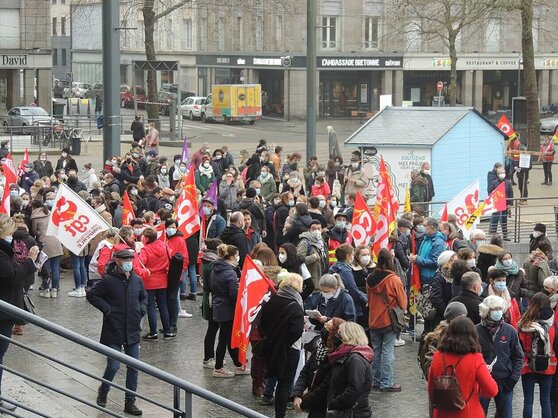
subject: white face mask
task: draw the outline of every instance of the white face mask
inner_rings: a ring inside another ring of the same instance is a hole
[[[543,235],[544,234],[540,231],[533,231],[532,235],[533,235],[534,238],[537,238]]]
[[[469,259],[468,261],[467,259],[467,264],[471,267],[475,267],[476,265],[476,259]]]
[[[503,180],[505,177],[505,173],[500,173],[502,174],[498,174],[498,178],[501,180]]]
[[[360,256],[360,264],[363,266],[367,266],[369,265],[371,260],[371,256],[370,255]]]
[[[326,302],[334,296],[334,294],[332,293],[321,292],[321,293],[324,298]]]
[[[502,261],[502,265],[505,267],[511,267],[513,263],[513,260],[511,259],[507,259]]]
[[[285,262],[287,259],[287,255],[284,253],[279,253],[278,258],[281,263],[285,263]]]
[[[352,163],[351,165],[353,169],[357,169],[359,165],[359,163]]]
[[[314,237],[319,239],[320,237],[321,239],[321,231],[317,230],[313,230],[315,231],[311,231],[311,233]]]
[[[424,169],[423,172],[424,174],[428,175],[430,172],[430,170],[428,169]]]
[[[240,257],[238,254],[236,257],[236,263],[238,264],[240,261]]]

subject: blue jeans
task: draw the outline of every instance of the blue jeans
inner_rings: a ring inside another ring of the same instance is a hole
[[[190,294],[197,294],[197,277],[196,264],[189,264],[187,270],[183,272],[182,279],[180,286],[180,294],[186,294],[187,283],[187,279],[189,276],[190,290]]]
[[[504,211],[496,212],[491,215],[489,229],[489,233],[493,234],[497,233],[498,223],[501,223],[502,235],[506,238],[508,234],[507,222],[508,218],[508,214],[507,210]]]
[[[167,296],[167,304],[169,319],[169,324],[171,328],[176,327],[177,325],[178,314],[180,309],[180,300],[178,296],[179,290],[177,288],[173,295],[169,294]]]
[[[85,287],[87,283],[87,272],[85,266],[85,257],[76,255],[70,252],[70,254],[72,265],[74,278],[75,288],[77,289],[81,287]]]
[[[534,389],[537,382],[539,385],[541,410],[542,412],[542,418],[552,418],[551,403],[551,397],[552,375],[545,375],[534,373],[529,373],[521,376],[524,397],[523,418],[531,418],[533,415]]]
[[[275,389],[277,384],[277,378],[275,377],[267,377],[265,381],[264,393],[263,395],[265,398],[272,399],[274,396]]]
[[[120,366],[120,362],[110,357],[107,357],[107,364],[103,376],[103,378],[112,382]],[[125,354],[136,359],[139,359],[140,343],[128,345],[114,345],[110,344],[107,346],[121,352],[123,346]],[[128,366],[126,374],[126,380],[125,387],[130,390],[136,392],[138,381],[138,371]],[[127,392],[125,394],[125,400],[135,401],[136,396]],[[102,391],[107,392],[109,391],[111,386],[108,384],[103,382],[101,385]]]
[[[1,334],[9,338],[13,337],[12,336],[12,329],[14,325],[14,321],[8,320],[2,320],[0,323],[0,334]],[[9,347],[9,341],[0,338],[0,364],[3,364],[3,358]],[[3,368],[0,368],[0,389],[1,387],[1,383],[3,371]]]
[[[498,390],[498,394],[494,398],[495,405],[498,418],[513,418],[512,406],[513,396],[513,390],[508,392],[503,391],[503,389],[499,384]],[[488,416],[488,411],[491,398],[478,397],[482,406],[486,416]]]
[[[370,340],[374,353],[374,357],[372,363],[373,386],[384,388],[389,388],[394,385],[393,366],[396,335],[393,331],[380,331],[370,330]]]
[[[46,270],[48,271],[51,277],[51,287],[57,289],[59,288],[60,274],[60,256],[55,256],[57,257],[52,257],[46,260],[45,265]]]
[[[148,299],[147,312],[151,336],[157,334],[157,310],[158,308],[163,327],[164,333],[170,333],[169,315],[166,296],[166,289],[157,289],[153,290],[147,290]]]

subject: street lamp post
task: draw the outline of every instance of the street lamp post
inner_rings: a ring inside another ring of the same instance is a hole
[[[518,60],[518,65],[517,84],[517,97],[520,97],[521,79],[520,81],[521,73],[521,65],[523,64],[523,60],[521,56],[522,55],[519,55]]]
[[[316,153],[316,105],[315,101],[316,91],[316,30],[316,0],[307,0],[307,88],[307,121],[306,144],[306,151],[307,159]]]

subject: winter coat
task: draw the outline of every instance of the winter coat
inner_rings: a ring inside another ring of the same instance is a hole
[[[175,254],[181,254],[183,257],[183,267],[182,271],[186,270],[189,264],[189,257],[186,245],[186,242],[183,235],[179,230],[171,237],[167,238],[167,244],[170,251],[170,255],[171,259]]]
[[[489,189],[493,189],[488,193],[490,193],[495,189],[503,182],[505,182],[506,204],[506,206],[512,206],[513,204],[513,197],[514,197],[512,184],[510,180],[504,178],[503,180],[497,179],[493,181],[489,188]]]
[[[423,285],[432,282],[438,268],[437,260],[439,255],[448,248],[443,235],[439,231],[432,235],[425,234],[422,240],[417,256],[416,263],[419,268],[421,284]]]
[[[523,365],[523,350],[521,346],[517,331],[504,321],[493,337],[482,323],[476,325],[482,352],[486,364],[491,364],[496,358],[496,362],[492,368],[491,375],[502,388],[507,392],[511,391],[520,378],[521,372]]]
[[[28,193],[30,193],[31,187],[32,185],[33,187],[34,182],[39,179],[39,177],[38,173],[34,170],[32,170],[32,171],[28,173],[26,172],[21,175],[20,182],[21,187]]]
[[[1,300],[21,309],[23,309],[23,299],[24,289],[33,284],[34,274],[36,269],[33,261],[27,258],[22,262],[17,261],[12,247],[4,240],[0,238],[0,298]],[[5,312],[0,312],[0,320],[3,321],[9,320],[14,322],[15,318]]]
[[[331,190],[329,184],[325,181],[321,186],[313,185],[311,187],[311,196],[317,196],[322,195],[326,197],[330,195],[331,194]]]
[[[201,259],[202,259],[201,279],[204,285],[203,287],[202,308],[202,317],[208,321],[213,321],[213,303],[212,290],[211,273],[213,269],[213,263],[219,258],[215,252],[208,249],[202,251]]]
[[[300,241],[297,246],[297,255],[299,259],[305,263],[310,273],[315,289],[319,289],[319,281],[323,274],[327,270],[328,262],[325,244],[321,238],[319,239],[315,238],[310,232],[305,232],[300,235]],[[320,245],[320,240],[321,242],[321,248]]]
[[[64,169],[67,174],[70,170],[74,169],[77,173],[78,169],[76,162],[71,156],[69,156],[65,159],[63,158],[59,158],[57,162],[55,170],[57,171],[61,169]]]
[[[66,183],[66,185],[76,193],[78,193],[81,191],[88,191],[86,185],[82,182],[77,179],[77,177],[75,178],[69,177]]]
[[[360,191],[362,195],[368,184],[368,180],[364,171],[360,165],[356,170],[351,167],[349,167],[345,173],[344,179],[345,183],[345,187],[344,191],[345,195],[348,195]],[[356,180],[356,182],[352,182],[351,180]]]
[[[451,299],[450,303],[453,302],[460,302],[464,304],[467,310],[467,317],[472,320],[474,324],[480,323],[480,317],[479,306],[482,301],[480,297],[474,292],[467,290],[462,290],[458,295]]]
[[[266,201],[269,201],[274,193],[277,193],[277,186],[273,177],[273,176],[269,175],[266,179],[267,180],[262,180],[261,176],[257,179],[259,180],[261,185],[260,194]]]
[[[550,346],[550,357],[549,366],[546,370],[539,372],[534,372],[529,364],[529,356],[532,351],[532,341],[535,333],[522,330],[520,326],[518,330],[519,338],[523,351],[523,367],[521,371],[521,375],[532,373],[535,373],[545,375],[553,375],[556,373],[557,363],[556,353],[558,349],[558,342],[556,336],[556,327],[553,323],[548,330],[548,339]]]
[[[550,269],[547,261],[541,262],[539,266],[534,265],[528,260],[526,260],[523,266],[525,273],[525,281],[527,292],[527,296],[530,297],[536,293],[544,290],[543,284],[545,279],[551,275]]]
[[[116,264],[112,262],[107,269],[107,273],[87,293],[86,297],[89,302],[103,313],[103,322],[100,340],[102,344],[111,345],[138,344],[141,340],[141,319],[147,311],[147,294],[141,279],[133,270],[128,278],[116,268]]]
[[[49,160],[43,161],[42,162],[40,159],[33,162],[34,169],[37,173],[40,179],[41,177],[47,176],[49,177],[53,175],[54,171],[52,164]]]
[[[239,210],[244,211],[246,210],[250,212],[252,221],[251,226],[255,230],[260,234],[265,231],[266,225],[264,212],[262,207],[252,198],[243,198],[239,203]]]
[[[113,245],[106,240],[102,240],[95,248],[93,255],[89,264],[88,272],[90,281],[94,281],[102,279],[102,276],[106,273],[106,268],[109,264],[111,260],[113,251]]]
[[[226,222],[224,218],[220,215],[214,212],[206,221],[206,238],[218,238],[226,227]]]
[[[415,179],[411,180],[410,191],[410,203],[421,202],[427,202],[427,191],[428,181],[424,178],[418,175]]]
[[[288,218],[289,214],[290,207],[286,205],[282,204],[278,206],[275,212],[273,223],[274,227],[275,239],[276,246],[280,246],[282,244],[288,242],[288,241],[283,233],[284,226],[287,218]]]
[[[430,174],[425,174],[422,170],[419,174],[419,176],[427,180],[426,190],[427,194],[426,195],[426,202],[431,202],[435,195],[435,192],[432,178]]]
[[[336,262],[329,268],[329,273],[333,274],[335,273],[339,274],[347,291],[353,300],[355,308],[355,315],[357,318],[363,315],[366,305],[368,302],[366,293],[359,290],[356,284],[353,276],[353,272],[349,264],[342,262]]]
[[[291,228],[285,233],[285,237],[287,241],[292,243],[297,246],[300,241],[301,234],[307,232],[311,222],[314,221],[310,215],[302,215],[304,216],[295,215],[297,216],[293,219]]]
[[[327,395],[329,388],[329,384],[331,367],[327,358],[318,365],[316,358],[316,350],[314,350],[302,369],[292,389],[292,396],[302,398],[301,409],[310,413],[309,417],[325,417],[327,408]]]
[[[224,243],[229,245],[233,245],[238,248],[240,259],[239,264],[239,268],[242,268],[245,258],[248,253],[248,240],[246,235],[244,231],[237,226],[232,224],[225,228],[219,237]]]
[[[407,306],[407,297],[401,279],[392,271],[376,269],[367,279],[367,291],[369,311],[369,328],[372,330],[382,330],[391,328],[391,319],[385,302],[384,304],[383,294],[385,294],[385,299],[388,305],[393,308],[398,306],[405,310]]]
[[[189,265],[196,265],[197,263],[198,254],[200,249],[200,233],[199,231],[194,234],[190,236],[186,239],[186,243],[189,261]]]
[[[410,237],[409,237],[399,232],[397,234],[397,240],[393,243],[393,248],[395,255],[401,266],[405,271],[409,269],[410,265],[409,259],[410,249]]]
[[[86,188],[89,192],[92,188],[94,182],[95,183],[99,181],[94,169],[93,170],[92,168],[88,170],[80,173],[80,178],[81,182],[85,185]]]
[[[32,230],[32,234],[38,242],[43,244],[42,251],[50,258],[61,256],[63,252],[62,246],[59,240],[54,237],[45,235],[50,217],[50,213],[45,214],[42,207],[33,210],[31,216]]]
[[[137,184],[141,175],[141,171],[139,165],[134,161],[129,163],[125,161],[120,165],[120,174],[115,175],[120,182],[124,185],[130,183]]]
[[[120,182],[116,179],[114,179],[114,180],[104,186],[105,191],[109,192],[110,193],[114,192],[120,194]]]
[[[305,300],[304,305],[305,310],[317,310],[329,320],[335,317],[354,322],[357,318],[353,300],[346,289],[339,288],[334,297],[330,298],[327,302],[320,292],[313,293]],[[310,322],[314,324],[317,330],[323,328],[323,324],[314,319],[310,319]]]
[[[487,276],[489,267],[493,266],[496,263],[498,254],[504,249],[496,245],[490,244],[482,244],[477,247],[476,251],[478,252],[477,266],[481,273],[481,277],[484,283],[488,281]]]
[[[447,269],[439,269],[431,284],[431,302],[436,310],[436,316],[433,322],[438,323],[444,319],[444,313],[448,303],[452,298],[452,278],[448,276],[451,274]]]
[[[211,290],[213,297],[213,320],[220,323],[233,321],[238,291],[238,277],[236,272],[230,263],[219,259],[213,263],[213,268],[211,272]]]
[[[211,173],[211,175],[209,176],[200,173],[200,171],[196,170],[195,173],[195,182],[196,186],[200,191],[203,195],[209,189],[212,183],[216,178],[215,173]]]
[[[236,202],[236,199],[238,191],[238,187],[235,182],[230,185],[223,180],[219,184],[219,197],[224,200],[227,209],[232,210],[233,206]]]
[[[459,355],[451,353],[444,353],[437,351],[434,355],[430,370],[428,381],[428,391],[430,399],[432,398],[434,379],[444,374],[444,358],[446,365],[455,365],[461,356],[463,358],[455,370],[455,373],[460,385],[461,393],[464,400],[469,399],[463,410],[453,412],[449,412],[433,409],[433,418],[444,418],[448,417],[457,418],[482,417],[485,415],[479,400],[479,396],[490,399],[494,397],[498,392],[498,386],[490,374],[481,353],[472,353],[464,355]]]
[[[490,194],[494,189],[494,182],[499,180],[496,169],[494,169],[487,172],[487,193]]]
[[[166,289],[167,287],[169,266],[170,262],[170,252],[167,244],[163,240],[156,239],[154,242],[144,245],[140,252],[138,257],[140,262],[145,266],[145,269],[149,270],[149,273],[141,275],[146,290]]]
[[[529,252],[533,252],[534,250],[539,249],[546,254],[547,257],[550,261],[553,257],[553,251],[552,246],[549,240],[546,235],[542,235],[536,238],[531,235],[529,245]]]
[[[351,267],[353,271],[353,277],[358,288],[358,289],[366,294],[366,280],[369,275],[374,271],[375,265],[371,260],[370,265],[364,268],[360,265],[352,265]]]
[[[329,357],[331,365],[331,373],[329,381],[329,390],[327,396],[328,401],[327,406],[328,410],[353,410],[353,418],[368,418],[372,417],[372,413],[368,398],[372,387],[372,379],[371,364],[373,356],[372,350],[368,345],[358,346],[349,346],[341,345],[336,352],[333,352]],[[337,357],[338,352],[344,353],[341,357]]]

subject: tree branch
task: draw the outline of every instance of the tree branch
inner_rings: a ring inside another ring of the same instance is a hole
[[[159,13],[154,16],[154,21],[156,21],[170,14],[177,9],[191,2],[189,1],[191,0],[182,0],[165,10]]]

